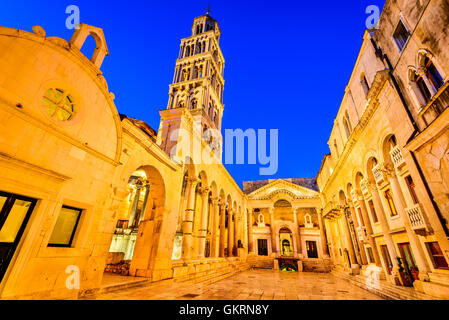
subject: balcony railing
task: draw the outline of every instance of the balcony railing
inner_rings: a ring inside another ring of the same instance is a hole
[[[416,230],[429,229],[429,227],[426,220],[424,216],[424,212],[421,204],[417,204],[407,209],[406,210],[407,215],[411,224],[413,230]]]
[[[435,120],[449,105],[449,82],[446,82],[439,90],[437,93],[421,111],[419,115],[422,116],[424,121],[427,126]]]
[[[397,146],[396,146],[390,151],[390,155],[394,165],[397,169],[401,168],[405,163],[402,153],[399,147]]]
[[[353,202],[357,202],[358,198],[357,200],[357,194],[355,190],[351,190],[350,195],[351,193],[352,200]]]
[[[385,179],[384,174],[379,164],[372,169],[372,170],[374,177],[375,180],[377,184],[381,184]]]
[[[361,242],[367,241],[367,238],[366,227],[362,226],[364,227],[357,227],[357,234],[359,241],[363,241]]]
[[[362,179],[360,183],[361,190],[363,194],[363,195],[367,196],[371,194],[370,193],[366,183],[364,179]]]
[[[336,203],[332,201],[331,201],[327,203],[323,210],[323,218],[333,218],[339,216],[341,213],[341,206]]]

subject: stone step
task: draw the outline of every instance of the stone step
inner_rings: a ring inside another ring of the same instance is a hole
[[[339,278],[346,280],[359,287],[369,291],[382,297],[386,299],[393,300],[436,300],[436,298],[410,288],[403,287],[394,285],[383,280],[380,283],[379,288],[368,287],[366,283],[367,283],[367,278],[361,275],[355,276],[349,275],[343,271],[334,269],[332,272],[333,275]]]
[[[130,281],[128,282],[116,283],[104,286],[97,292],[101,294],[112,292],[121,290],[126,289],[143,286],[147,285],[151,283],[151,279],[149,279],[143,278],[142,280]]]

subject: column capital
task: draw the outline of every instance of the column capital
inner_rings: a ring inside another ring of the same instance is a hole
[[[217,197],[213,198],[212,199],[212,203],[214,206],[218,206],[220,203],[220,201],[221,199]]]
[[[197,187],[195,186],[201,181],[197,178],[193,178],[189,177],[186,179],[189,185],[193,187]]]
[[[207,187],[200,187],[199,190],[200,194],[204,197],[208,196],[209,188]]]

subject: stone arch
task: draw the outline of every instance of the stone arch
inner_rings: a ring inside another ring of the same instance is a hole
[[[355,186],[357,190],[361,190],[361,181],[362,181],[364,177],[362,173],[359,170],[356,174],[355,179]]]
[[[109,53],[106,43],[104,34],[102,29],[92,26],[81,23],[74,33],[70,41],[71,46],[81,50],[88,36],[92,36],[95,41],[96,47],[94,51],[93,56],[89,59],[99,70],[104,60],[104,59]]]
[[[144,267],[135,264],[135,260],[140,262],[143,255],[148,267],[148,262],[154,258],[155,250],[151,250],[152,245],[157,242],[156,237],[160,236],[159,230],[164,215],[166,203],[166,192],[164,179],[158,169],[151,165],[144,165],[129,174],[129,178],[127,184],[116,220],[115,232],[112,236],[111,243],[108,252],[105,271],[119,273],[126,276],[129,272],[134,275],[137,269],[143,269]],[[154,224],[154,233],[144,238],[138,232],[143,224]]]
[[[208,187],[209,186],[206,172],[204,170],[199,173],[198,177],[201,183],[201,186],[206,187]]]
[[[395,135],[390,133],[390,134],[386,135],[381,141],[380,148],[379,148],[383,162],[387,167],[394,168],[393,163],[390,154],[391,150],[396,146],[397,146],[397,141]]]
[[[339,195],[339,201],[340,205],[345,206],[347,205],[347,199],[344,191],[342,190],[340,190]]]
[[[373,174],[372,170],[379,162],[376,157],[373,156],[369,158],[366,164],[366,170],[368,182],[375,184],[374,174]]]
[[[215,199],[219,197],[217,184],[215,183],[217,182],[213,181],[212,182],[210,185],[210,189],[212,197],[212,198],[216,198]]]

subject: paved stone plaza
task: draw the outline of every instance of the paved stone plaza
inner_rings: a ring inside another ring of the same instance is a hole
[[[226,279],[209,285],[199,284],[194,285],[183,283],[163,283],[131,288],[99,295],[93,298],[101,300],[381,300],[381,298],[344,280],[337,278],[330,274],[285,272],[268,270],[251,270],[236,275]]]

